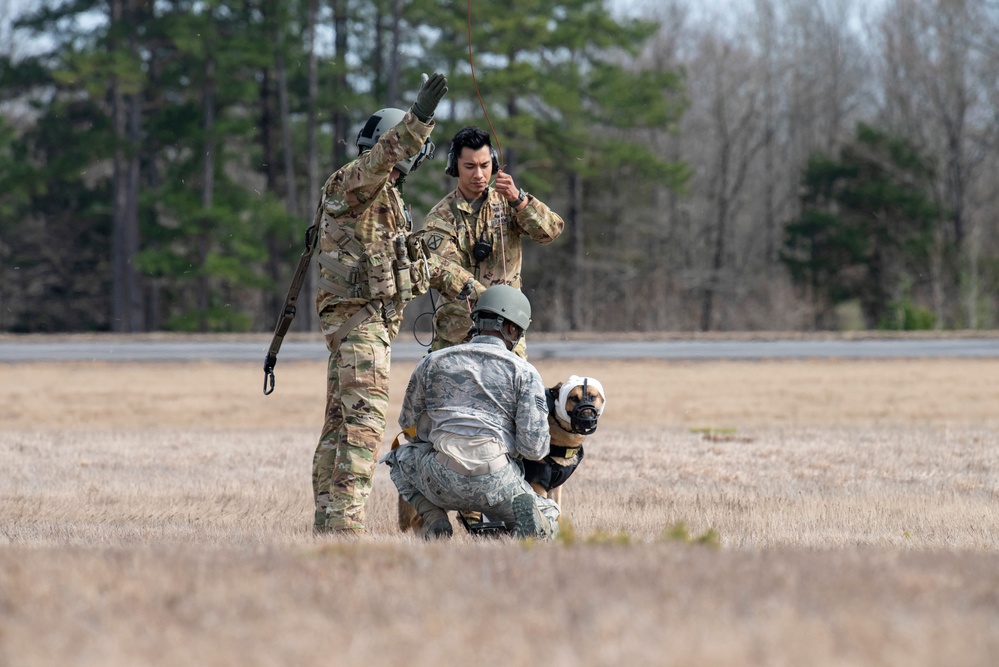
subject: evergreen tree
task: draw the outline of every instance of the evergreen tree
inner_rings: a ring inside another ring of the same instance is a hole
[[[520,0],[514,4],[472,3],[470,26],[466,3],[413,0],[405,16],[423,19],[422,43],[427,57],[417,63],[417,69],[450,71],[448,103],[452,106],[451,119],[441,128],[444,141],[461,125],[472,124],[485,128],[491,119],[505,167],[525,189],[552,200],[566,221],[568,242],[558,243],[558,250],[545,248],[545,263],[531,261],[538,248],[525,248],[525,286],[541,288],[535,296],[542,300],[549,294],[569,294],[568,321],[572,328],[586,328],[594,323],[588,296],[601,284],[621,285],[620,272],[635,270],[633,253],[616,251],[613,239],[625,234],[618,205],[656,187],[678,188],[687,176],[683,166],[665,159],[650,147],[650,133],[668,131],[682,111],[682,80],[677,72],[644,71],[634,65],[634,57],[659,26],[655,22],[614,18],[602,0],[570,0],[554,3],[537,0]],[[600,206],[616,183],[624,188],[621,200]],[[475,78],[468,62],[470,31]],[[648,262],[637,271],[644,276],[653,268]],[[540,307],[538,313],[555,312],[560,308]],[[565,325],[550,319],[541,326]]]
[[[803,177],[802,216],[787,226],[782,260],[796,283],[809,291],[817,306],[816,328],[826,325],[831,306],[853,299],[859,300],[868,327],[911,328],[913,289],[923,288],[934,228],[942,216],[930,197],[933,166],[907,143],[861,123],[855,140],[841,150],[838,160],[817,154],[810,160]],[[909,313],[908,323],[903,315]]]

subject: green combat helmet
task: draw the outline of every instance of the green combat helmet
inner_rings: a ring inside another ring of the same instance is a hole
[[[519,339],[510,341],[502,329],[502,322],[509,321],[521,328],[521,337],[528,328],[531,322],[531,305],[526,296],[518,289],[505,285],[494,285],[485,290],[478,299],[471,313],[472,318],[476,326],[480,331],[489,330],[498,330],[508,342],[515,346]],[[484,323],[492,318],[482,315],[486,313],[495,315],[495,326],[489,326]]]
[[[383,108],[371,115],[358,134],[356,143],[359,154],[371,149],[377,142],[381,135],[402,122],[405,115],[403,110],[395,108]],[[416,155],[401,161],[394,166],[404,175],[416,170],[425,159],[434,159],[435,147],[432,141],[428,138]]]

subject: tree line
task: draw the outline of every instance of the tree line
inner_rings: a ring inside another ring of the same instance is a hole
[[[455,184],[442,170],[449,137],[465,123],[492,129],[507,170],[567,220],[564,235],[553,246],[525,248],[524,280],[539,330],[663,331],[963,328],[994,328],[999,316],[999,203],[995,186],[999,99],[999,3],[988,0],[888,0],[874,8],[849,0],[762,0],[714,12],[681,0],[626,8],[599,0],[463,2],[432,0],[56,0],[36,3],[18,15],[0,3],[0,331],[268,331],[278,315],[325,177],[352,157],[355,134],[371,112],[385,106],[409,107],[424,72],[443,71],[450,87],[433,136],[441,155],[410,176],[404,186],[416,220]],[[297,327],[316,328],[309,298],[302,298]],[[429,305],[423,299],[409,307],[410,322]]]

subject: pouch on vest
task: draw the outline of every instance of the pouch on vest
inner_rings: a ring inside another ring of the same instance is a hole
[[[393,265],[395,282],[398,297],[402,303],[406,303],[412,300],[414,296],[411,273],[411,266],[406,245],[405,235],[399,233],[394,240],[393,246],[396,257]]]
[[[366,261],[368,277],[368,297],[372,300],[391,300],[397,293],[392,260],[385,252],[379,252],[370,255]]]
[[[417,234],[412,234],[406,239],[407,253],[410,261],[409,267],[411,291],[414,297],[424,294],[430,289],[430,272],[427,257],[429,253],[424,241]]]

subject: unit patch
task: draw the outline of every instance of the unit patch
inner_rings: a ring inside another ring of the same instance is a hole
[[[438,233],[434,233],[429,236],[427,241],[427,245],[430,249],[435,251],[440,248],[444,241],[444,236]]]

